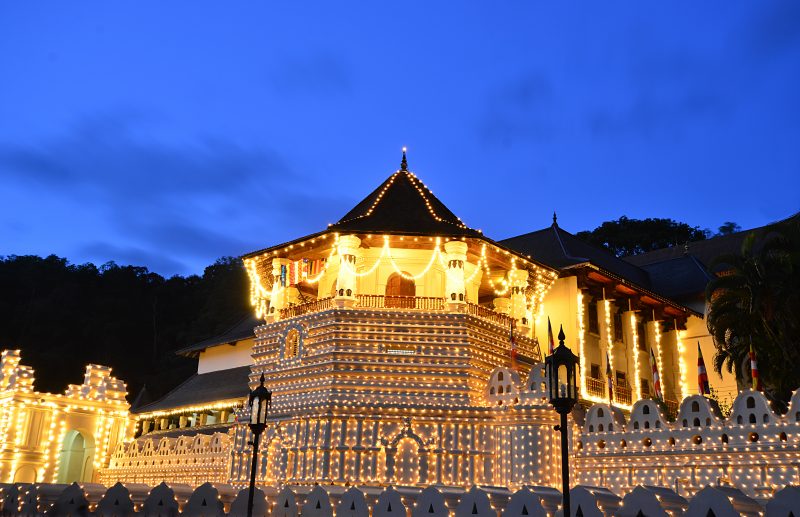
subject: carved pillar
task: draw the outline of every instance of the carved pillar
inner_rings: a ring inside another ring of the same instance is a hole
[[[466,255],[468,247],[466,243],[462,241],[450,241],[444,244],[447,263],[446,278],[446,295],[448,306],[451,310],[456,310],[466,302],[464,265],[466,262]]]
[[[276,320],[280,318],[280,310],[286,307],[287,303],[287,297],[286,282],[287,280],[286,273],[291,261],[285,258],[273,258],[272,263],[272,273],[273,281],[268,312],[265,318],[269,320]]]
[[[496,297],[493,301],[494,311],[504,314],[509,314],[511,309],[511,301],[509,298],[501,297]]]
[[[341,307],[352,307],[355,303],[356,289],[357,285],[356,266],[357,259],[360,253],[360,239],[354,235],[348,235],[339,237],[338,247],[339,263],[339,267],[336,285],[336,303]]]
[[[528,318],[528,313],[525,292],[528,282],[528,271],[524,270],[513,270],[509,272],[509,278],[511,286],[510,307],[510,316],[516,319],[522,331],[527,330],[530,326],[530,322]]]

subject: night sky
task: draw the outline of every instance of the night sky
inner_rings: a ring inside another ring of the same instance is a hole
[[[197,273],[219,256],[240,254],[321,230],[338,219],[399,166],[401,146],[409,147],[409,165],[435,194],[470,226],[498,239],[546,227],[556,209],[560,225],[573,233],[619,217],[668,217],[713,230],[727,220],[750,228],[786,217],[800,209],[800,2],[419,2],[192,2],[103,1],[3,2],[0,6],[0,255],[58,254],[72,261],[144,265],[164,275]]]

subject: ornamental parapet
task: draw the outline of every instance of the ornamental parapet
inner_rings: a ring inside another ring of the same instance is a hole
[[[800,389],[793,394],[788,414],[776,415],[761,392],[743,390],[735,399],[728,417],[724,418],[715,402],[700,395],[692,395],[681,401],[675,421],[667,420],[659,404],[649,399],[635,402],[627,419],[620,410],[607,404],[596,404],[587,410],[574,452],[577,481],[584,484],[614,487],[615,492],[624,493],[637,484],[671,487],[688,498],[706,485],[727,485],[737,487],[750,496],[765,500],[777,489],[788,484],[800,484]]]
[[[225,433],[182,435],[174,437],[165,436],[159,437],[145,436],[131,442],[119,444],[110,459],[108,467],[102,470],[100,477],[101,483],[111,485],[117,482],[156,485],[165,480],[175,483],[184,483],[191,486],[196,486],[206,482],[222,483],[227,482],[232,441],[229,435]]]

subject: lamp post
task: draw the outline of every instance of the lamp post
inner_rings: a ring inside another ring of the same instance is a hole
[[[248,405],[250,409],[250,418],[249,427],[253,435],[253,452],[247,510],[247,517],[252,517],[256,474],[259,442],[260,435],[266,427],[267,414],[271,404],[271,392],[264,387],[265,378],[263,372],[260,377],[260,385],[250,392],[248,400]]]
[[[561,436],[563,506],[563,516],[570,517],[569,473],[568,458],[568,431],[567,416],[578,401],[577,370],[579,359],[564,343],[565,336],[562,325],[558,333],[559,345],[550,356],[545,357],[545,364],[546,372],[549,383],[549,401],[560,415],[560,425],[554,429],[560,430]]]

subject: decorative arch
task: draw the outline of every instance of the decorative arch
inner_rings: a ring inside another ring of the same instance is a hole
[[[428,472],[427,449],[423,440],[407,426],[391,440],[386,448],[386,473],[388,478],[398,485],[415,485],[427,482]]]

